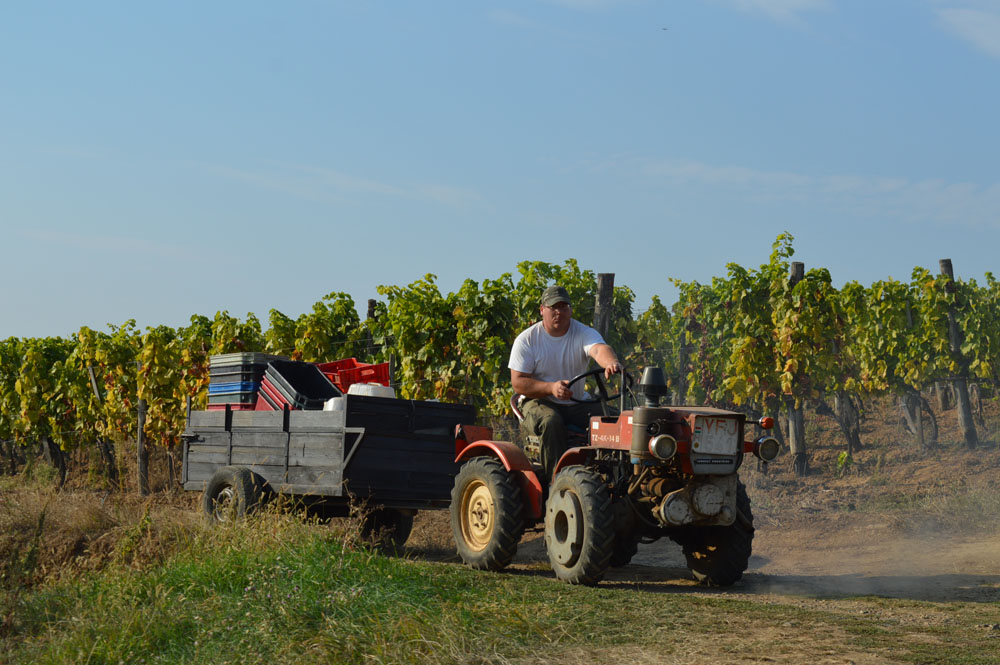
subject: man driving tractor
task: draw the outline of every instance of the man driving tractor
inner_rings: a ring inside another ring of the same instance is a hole
[[[551,481],[553,468],[567,448],[566,425],[573,425],[586,431],[591,416],[600,413],[600,405],[592,402],[580,403],[573,401],[587,399],[583,380],[571,387],[568,380],[585,372],[592,357],[605,372],[605,379],[623,369],[614,351],[596,330],[572,318],[572,309],[567,291],[563,286],[551,286],[544,290],[540,303],[541,320],[519,334],[513,345],[508,366],[511,371],[511,382],[515,393],[525,397],[521,407],[524,418],[522,426],[530,438],[538,441],[545,480]]]

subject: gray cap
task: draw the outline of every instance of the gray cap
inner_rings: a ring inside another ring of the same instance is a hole
[[[570,303],[570,298],[565,288],[561,286],[550,286],[543,291],[540,305],[550,307],[560,302]]]

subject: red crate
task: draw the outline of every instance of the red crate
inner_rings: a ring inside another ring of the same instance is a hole
[[[261,387],[258,390],[258,399],[256,405],[256,411],[274,411],[274,408],[269,402]]]
[[[318,368],[346,395],[349,386],[355,383],[376,383],[387,386],[392,382],[389,370],[389,363],[372,364],[359,362],[354,357],[341,360],[318,364]]]
[[[296,410],[296,407],[288,402],[275,387],[271,384],[269,380],[265,377],[261,382],[259,387],[260,399],[258,399],[258,406],[262,401],[265,405],[257,410],[283,410],[286,405],[292,410]]]

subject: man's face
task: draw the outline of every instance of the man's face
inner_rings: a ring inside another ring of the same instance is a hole
[[[553,336],[563,336],[568,330],[571,322],[572,312],[569,303],[564,302],[560,302],[550,306],[540,306],[540,312],[542,319],[543,325],[547,333]]]

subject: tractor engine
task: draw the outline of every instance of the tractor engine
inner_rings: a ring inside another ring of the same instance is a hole
[[[661,526],[667,527],[691,524],[728,526],[735,520],[737,477],[735,473],[743,459],[743,416],[704,408],[694,409],[655,407],[637,407],[632,414],[632,435],[630,453],[634,479],[630,486],[630,495],[640,506],[644,506]]]
[[[629,497],[661,527],[676,527],[690,524],[728,526],[736,520],[737,480],[736,471],[742,462],[745,450],[744,437],[745,415],[708,407],[659,407],[659,400],[665,390],[662,372],[656,368],[646,368],[639,385],[644,405],[636,407],[630,415],[631,434],[630,461],[633,467],[633,479],[629,487]],[[754,452],[758,453],[760,442],[754,442]]]

